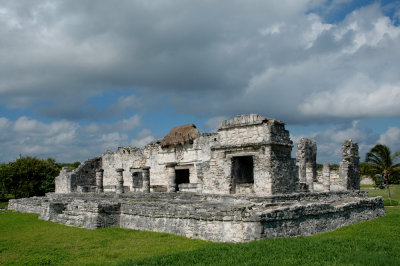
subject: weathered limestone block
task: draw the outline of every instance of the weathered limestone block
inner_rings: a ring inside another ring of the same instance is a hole
[[[175,169],[176,163],[168,163],[166,166],[167,173],[168,179],[168,184],[167,191],[170,192],[176,192],[176,176]]]
[[[148,193],[150,192],[150,167],[144,167],[142,168],[143,172],[143,192]]]
[[[44,202],[43,197],[31,197],[31,198],[11,199],[9,201],[8,206],[8,210],[12,210],[21,212],[26,213],[35,213],[39,214],[41,213],[43,208],[42,206],[43,200]]]
[[[345,140],[342,145],[342,161],[340,164],[339,174],[341,183],[343,188],[347,190],[360,190],[360,172],[359,163],[358,144],[350,140]]]
[[[122,168],[117,168],[116,170],[117,174],[116,179],[117,179],[117,183],[116,192],[117,194],[121,194],[124,193],[124,184],[123,173],[124,169]]]
[[[323,164],[322,174],[324,191],[330,191],[330,166],[327,162]]]
[[[382,197],[368,198],[366,193],[358,191],[341,191],[337,192],[301,193],[265,197],[228,195],[204,195],[185,193],[141,193],[121,194],[117,198],[111,193],[90,193],[48,194],[44,197],[10,200],[9,209],[25,212],[34,212],[40,214],[39,218],[68,225],[92,229],[111,226],[170,233],[219,242],[243,242],[266,238],[310,235],[331,230],[361,221],[373,219],[385,215]]]
[[[268,165],[269,166],[268,171],[270,175],[272,183],[271,185],[272,191],[272,195],[277,194],[286,194],[293,193],[296,191],[298,180],[298,176],[293,174],[293,169],[295,166],[291,157],[292,144],[288,143],[284,144],[283,143],[279,145],[271,145],[268,150],[268,145],[265,150],[267,154],[267,158],[269,158]]]
[[[106,192],[109,191],[114,191],[117,185],[117,181],[115,177],[115,169],[120,168],[124,168],[123,177],[124,181],[124,185],[132,189],[134,185],[132,182],[132,173],[131,169],[139,169],[145,165],[146,161],[143,149],[134,147],[118,147],[115,152],[108,151],[103,154],[101,158],[102,164],[100,168],[104,169],[104,173],[103,184]]]
[[[316,161],[317,149],[316,142],[305,138],[301,138],[297,146],[296,158],[297,164],[299,171],[299,182],[306,183],[306,167],[307,163],[311,163],[313,168],[313,180],[317,182],[317,168]]]
[[[104,192],[103,183],[103,176],[104,170],[102,169],[98,169],[100,170],[96,170],[96,192],[98,193],[102,193]]]
[[[313,192],[314,190],[314,185],[313,187],[314,179],[314,168],[312,163],[307,163],[306,166],[306,183],[308,187],[308,191]]]
[[[59,176],[55,180],[55,193],[68,193],[77,191],[78,187],[81,191],[87,189],[94,193],[96,185],[96,169],[101,168],[101,158],[94,158],[85,161],[79,165],[77,169],[71,171],[67,168],[65,168],[61,171]]]
[[[72,171],[67,167],[63,167],[59,174],[60,175],[55,178],[55,192],[58,193],[68,193],[72,192],[72,184],[71,175]]]

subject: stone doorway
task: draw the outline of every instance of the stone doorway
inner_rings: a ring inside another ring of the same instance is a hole
[[[136,172],[133,172],[132,175],[132,185],[133,191],[140,191],[142,189],[143,183],[143,177],[142,172],[138,172],[140,171]]]
[[[175,183],[176,185],[176,191],[179,191],[179,184],[188,183],[190,183],[190,178],[189,180],[190,173],[189,169],[175,169],[176,179]]]
[[[250,187],[251,186],[252,187],[254,183],[254,167],[253,156],[235,156],[237,157],[232,157],[232,161],[231,176],[232,180],[231,193],[236,193],[238,189],[242,190],[242,188]]]

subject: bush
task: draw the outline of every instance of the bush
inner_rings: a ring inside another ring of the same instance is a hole
[[[37,196],[41,196],[48,192],[54,191],[54,178],[58,175],[60,170],[58,166],[51,162],[33,157],[19,157],[15,162],[11,162],[7,164],[2,164],[0,167],[0,196],[3,198],[8,198],[10,193],[15,198]]]

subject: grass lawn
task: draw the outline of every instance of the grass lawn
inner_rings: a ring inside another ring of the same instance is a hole
[[[107,228],[95,230],[90,230],[70,227],[37,219],[37,215],[2,211],[0,215],[0,264],[30,265],[47,264],[138,265],[168,265],[172,264],[183,265],[197,264],[202,265],[240,265],[244,264],[255,265],[357,265],[400,265],[400,207],[386,207],[388,215],[374,220],[344,227],[334,231],[309,237],[268,239],[241,244],[215,243],[187,238],[161,233],[144,232],[117,228]],[[400,185],[392,186],[392,198],[400,201]],[[372,194],[377,194],[385,196],[387,190],[368,190]]]
[[[367,191],[369,192],[369,196],[373,197],[377,196],[381,196],[384,197],[385,200],[388,200],[387,194],[387,190],[385,187],[384,189],[374,188],[370,189],[372,188],[364,187],[365,186],[361,187],[361,190]],[[398,184],[394,184],[396,185],[390,185],[391,199],[393,201],[400,202],[400,185]]]

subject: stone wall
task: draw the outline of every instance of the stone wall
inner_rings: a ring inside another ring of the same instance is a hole
[[[200,183],[199,176],[201,177],[202,173],[200,168],[198,168],[199,164],[210,161],[211,153],[210,146],[217,141],[217,134],[201,134],[199,138],[195,139],[192,144],[186,144],[183,146],[161,148],[161,143],[156,142],[146,146],[145,145],[144,152],[146,160],[145,164],[150,167],[150,171],[151,185],[156,185],[167,186],[168,181],[167,178],[167,172],[166,165],[170,163],[174,163],[181,169],[186,168],[191,170],[190,183]]]
[[[67,193],[77,191],[85,192],[96,191],[95,171],[103,169],[103,192],[116,192],[119,182],[119,176],[122,172],[123,187],[118,192],[141,192],[145,189],[137,184],[143,184],[140,179],[143,167],[149,168],[151,192],[171,190],[175,192],[181,186],[184,191],[188,192],[222,194],[251,194],[263,196],[306,191],[324,191],[329,190],[327,184],[324,188],[323,180],[317,180],[316,167],[316,142],[306,139],[301,139],[298,145],[296,162],[291,156],[291,152],[293,144],[283,122],[253,114],[236,116],[232,119],[221,121],[217,133],[196,134],[196,138],[181,144],[162,146],[161,141],[157,141],[150,143],[143,148],[127,147],[119,147],[115,152],[107,151],[100,157],[86,161],[77,169],[73,171],[64,168],[56,179],[56,193]],[[357,189],[357,174],[354,170],[358,162],[356,157],[348,157],[347,153],[354,154],[356,146],[349,144],[352,148],[344,153],[344,158],[342,164],[342,177],[337,180],[331,174],[329,187],[333,190]],[[188,180],[177,182],[175,173],[184,173],[189,172]]]
[[[196,238],[214,241],[231,242],[245,242],[265,238],[310,235],[331,230],[361,221],[368,220],[385,215],[382,197],[368,198],[365,192],[346,192],[309,193],[299,193],[267,197],[209,194],[205,195],[185,193],[150,193],[122,194],[117,197],[112,193],[91,193],[49,194],[45,197],[36,198],[32,204],[30,199],[10,200],[9,209],[19,211],[40,213],[40,219],[52,221],[68,225],[92,229],[113,226],[142,230],[171,233]]]
[[[294,172],[295,167],[294,162],[290,157],[291,153],[291,146],[284,146],[272,145],[270,151],[269,162],[269,166],[270,175],[272,178],[272,194],[281,194],[292,193],[296,191],[296,186],[298,182],[298,176]]]
[[[240,146],[240,145],[264,142],[269,141],[269,135],[267,131],[269,129],[263,125],[267,120],[267,118],[254,114],[248,115],[240,115],[230,120],[225,120],[221,121],[218,128],[219,142],[218,144],[222,146]]]
[[[67,193],[79,191],[82,192],[90,192],[95,191],[96,185],[96,170],[101,168],[101,157],[85,160],[83,163],[79,165],[77,169],[71,171],[67,168],[63,168],[60,173],[60,175],[55,178],[55,193]]]
[[[102,167],[100,167],[104,170],[103,177],[103,184],[105,191],[115,191],[117,184],[117,174],[116,169],[124,169],[123,174],[124,186],[127,187],[128,191],[132,191],[132,173],[131,168],[135,168],[139,169],[145,165],[146,161],[143,149],[138,148],[134,147],[119,147],[116,152],[107,151],[102,155],[101,159],[102,163]]]

